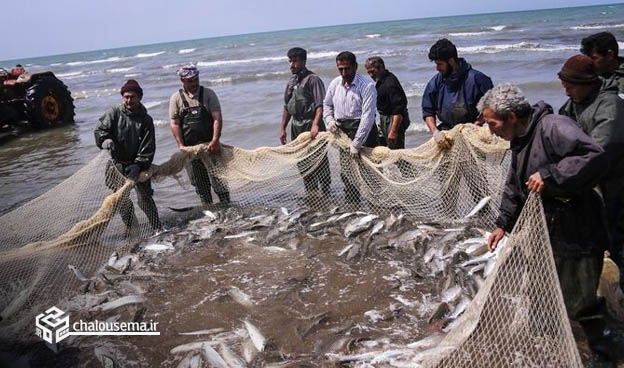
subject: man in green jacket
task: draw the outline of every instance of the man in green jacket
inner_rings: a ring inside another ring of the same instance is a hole
[[[619,46],[613,34],[609,32],[601,32],[589,36],[583,39],[581,43],[582,45],[581,52],[591,58],[598,74],[600,74],[606,81],[605,85],[617,85],[620,94],[624,95],[624,57],[618,57]]]
[[[105,170],[105,185],[115,192],[124,185],[126,178],[136,181],[141,171],[148,169],[152,163],[155,153],[155,134],[153,120],[141,102],[143,91],[137,81],[130,79],[122,86],[120,91],[123,98],[123,103],[113,107],[99,119],[99,123],[94,132],[97,147],[110,151],[111,158],[107,163]],[[150,180],[142,182],[136,182],[135,188],[138,200],[138,204],[147,217],[152,228],[156,230],[161,229],[157,208],[152,197],[153,193]],[[123,222],[129,230],[138,225],[133,204],[129,197],[121,199],[120,211]]]
[[[624,244],[624,100],[619,96],[617,87],[613,84],[606,85],[599,77],[591,58],[584,55],[576,55],[567,60],[558,75],[569,99],[560,110],[559,114],[567,116],[575,120],[585,133],[591,136],[597,143],[603,147],[608,158],[609,165],[606,169],[606,173],[599,185],[605,202],[607,221],[611,238],[608,248],[612,258],[620,268],[624,277],[624,261],[622,251]],[[624,280],[621,277],[621,286]]]

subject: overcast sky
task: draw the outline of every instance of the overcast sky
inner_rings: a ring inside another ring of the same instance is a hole
[[[267,31],[366,22],[507,11],[608,4],[615,1],[585,0],[513,0],[445,0],[441,1],[421,0],[320,0],[311,1],[281,0],[266,1],[262,0],[183,0],[21,0],[2,3],[2,19],[0,23],[0,33],[3,37],[0,49],[0,60],[60,54],[137,45]]]

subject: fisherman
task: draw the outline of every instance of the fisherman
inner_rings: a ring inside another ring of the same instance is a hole
[[[336,77],[329,85],[324,101],[324,108],[323,113],[324,119],[328,124],[328,130],[335,134],[339,129],[343,132],[352,140],[348,153],[341,150],[340,154],[341,172],[341,178],[344,184],[347,201],[352,204],[357,204],[360,200],[360,193],[354,180],[352,170],[357,170],[355,166],[359,160],[360,150],[363,146],[375,147],[377,142],[377,131],[375,121],[377,93],[374,83],[357,72],[358,65],[354,54],[348,51],[343,51],[336,56],[336,63],[340,76]]]
[[[598,74],[606,80],[606,85],[617,85],[619,93],[624,95],[624,57],[618,57],[619,46],[613,34],[609,32],[600,32],[589,36],[583,39],[581,43],[582,44],[581,51],[584,55],[589,56],[592,60]]]
[[[135,181],[135,188],[138,200],[138,204],[147,217],[151,226],[155,230],[161,229],[157,208],[152,197],[153,193],[150,180],[137,182],[140,172],[149,168],[154,158],[156,146],[153,120],[141,102],[144,92],[137,81],[130,79],[121,88],[120,92],[124,103],[113,107],[99,119],[99,123],[94,132],[96,145],[101,149],[109,150],[111,158],[107,163],[105,170],[105,185],[115,192],[122,187],[126,178]],[[129,197],[124,197],[120,206],[121,217],[127,229],[126,235],[134,227],[138,225],[132,201]]]
[[[220,104],[217,96],[213,90],[200,85],[198,69],[192,65],[180,67],[177,73],[180,78],[183,88],[173,94],[170,99],[169,111],[171,131],[179,148],[201,144],[205,144],[208,152],[213,155],[220,154],[220,140],[222,125],[222,117]],[[225,184],[215,174],[211,178],[201,159],[197,156],[191,162],[187,170],[191,182],[204,205],[212,203],[211,182],[222,204],[230,203],[230,194]]]
[[[326,131],[323,119],[323,100],[325,96],[325,89],[322,79],[306,68],[307,52],[302,48],[296,47],[288,50],[287,55],[292,75],[285,89],[284,100],[285,104],[282,116],[279,139],[282,144],[286,144],[287,140],[286,128],[292,117],[291,132],[291,140],[295,140],[301,133],[308,131],[312,140],[316,138],[319,131]],[[308,193],[315,189],[322,189],[325,194],[330,194],[331,179],[328,159],[326,153],[321,157],[313,154],[298,164],[299,169],[304,178],[304,185]],[[315,165],[318,160],[322,160],[317,168],[312,172],[305,175],[308,168]],[[325,150],[314,149],[320,152]]]
[[[440,149],[450,149],[452,141],[443,131],[452,129],[457,124],[478,122],[479,114],[476,107],[481,97],[493,86],[490,78],[481,72],[476,70],[463,58],[459,58],[455,45],[447,39],[439,39],[430,49],[428,58],[435,63],[438,73],[427,83],[422,100],[423,117],[436,143]],[[457,178],[463,177],[469,185],[470,194],[475,203],[490,195],[485,174],[481,169],[480,162],[471,156],[460,158],[470,162],[457,166]],[[463,216],[456,207],[458,202],[459,186],[445,176],[440,178],[442,204],[451,217]],[[489,202],[485,209],[480,212],[480,217],[492,212]],[[467,168],[476,168],[476,173],[467,172]],[[448,175],[448,171],[440,170],[438,174]]]
[[[475,69],[463,58],[459,58],[455,45],[447,39],[439,39],[430,49],[428,58],[435,63],[438,73],[427,83],[422,100],[423,117],[436,143],[442,148],[449,148],[450,144],[443,131],[452,129],[457,124],[476,122],[479,116],[476,105],[485,92],[491,89],[493,85],[491,79],[486,75]],[[438,119],[441,124],[436,124]]]
[[[559,114],[567,116],[576,121],[578,126],[605,150],[608,160],[609,166],[602,169],[605,174],[600,183],[600,187],[605,203],[609,232],[611,237],[608,247],[611,259],[619,266],[621,274],[620,283],[624,287],[624,132],[624,100],[618,96],[618,87],[614,84],[603,84],[598,75],[598,71],[590,57],[583,55],[576,55],[566,61],[558,75],[569,99],[560,109]]]
[[[572,319],[580,322],[585,330],[591,345],[597,351],[604,352],[603,337],[604,321],[594,317],[599,306],[596,294],[603,260],[602,245],[604,241],[604,224],[601,216],[602,204],[599,196],[593,189],[603,173],[607,160],[604,150],[587,135],[568,117],[554,115],[551,107],[542,101],[531,106],[519,88],[509,84],[502,84],[487,92],[478,104],[478,108],[492,133],[510,142],[512,161],[505,185],[498,219],[488,241],[489,250],[494,251],[505,232],[511,232],[531,191],[541,196],[558,276],[568,315]]]
[[[391,72],[385,68],[385,64],[382,58],[378,56],[373,56],[366,60],[365,67],[370,77],[376,82],[377,96],[377,109],[380,119],[380,131],[381,143],[391,149],[401,149],[405,148],[405,133],[410,123],[407,106],[407,98],[403,89],[397,77]]]

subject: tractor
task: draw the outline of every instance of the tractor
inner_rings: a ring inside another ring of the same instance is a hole
[[[42,129],[56,126],[61,124],[74,122],[74,110],[73,99],[67,87],[51,72],[27,73],[20,64],[8,71],[0,67],[0,131],[3,132],[30,129]]]

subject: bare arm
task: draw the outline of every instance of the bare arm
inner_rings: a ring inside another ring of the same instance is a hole
[[[403,117],[401,114],[391,115],[391,125],[390,129],[388,133],[388,140],[392,143],[393,143],[397,140],[399,127],[403,119]]]
[[[213,137],[211,142],[209,143],[208,148],[209,152],[214,153],[219,152],[220,148],[220,144],[219,142],[221,134],[222,124],[222,114],[220,110],[212,110],[211,113],[213,120]]]
[[[287,109],[285,108],[284,107],[282,116],[280,132],[279,137],[281,144],[286,144],[287,142],[287,137],[286,128],[290,120],[291,116]]]
[[[436,120],[435,116],[427,116],[425,119],[426,124],[432,134],[433,133],[438,130],[437,129],[436,124]]]
[[[179,120],[177,119],[170,119],[170,128],[174,138],[179,148],[181,148],[185,147],[183,139],[183,135],[181,125]]]
[[[315,113],[310,133],[311,133],[311,139],[315,139],[319,131],[319,123],[322,117],[323,113],[323,108],[324,107],[320,106],[316,108]]]

